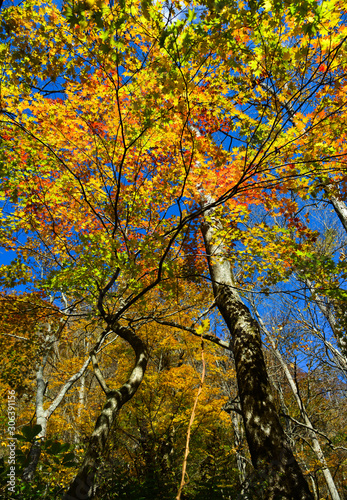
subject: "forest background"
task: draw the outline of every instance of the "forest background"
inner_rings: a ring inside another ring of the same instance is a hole
[[[347,29],[345,3],[335,0],[195,1],[119,1],[88,0],[60,3],[32,0],[2,3],[0,14],[1,103],[0,110],[1,244],[4,260],[0,269],[1,347],[1,494],[3,498],[128,499],[347,499],[346,454],[346,385],[347,363],[346,314],[346,151]],[[15,488],[9,482],[12,437],[15,441]],[[9,437],[9,423],[14,411],[16,434]]]

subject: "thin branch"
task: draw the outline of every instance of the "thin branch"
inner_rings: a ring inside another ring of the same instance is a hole
[[[199,334],[194,328],[181,325],[175,322],[156,319],[154,319],[154,321],[160,324],[187,331],[198,337],[204,339],[202,340],[207,340],[221,347],[230,351],[232,350],[232,348],[229,342],[224,341],[220,339],[219,338],[209,334]]]
[[[46,417],[47,421],[48,419],[56,409],[58,407],[62,400],[65,395],[76,381],[83,375],[87,368],[91,359],[91,357],[89,356],[79,371],[72,376],[70,378],[64,385],[63,387],[50,406],[46,411]]]
[[[204,344],[202,339],[201,341],[201,349],[202,369],[202,373],[197,394],[194,403],[188,427],[187,434],[186,444],[184,458],[182,468],[182,472],[181,481],[176,500],[180,500],[183,488],[186,483],[185,480],[187,463],[187,459],[189,454],[189,447],[191,431],[192,426],[194,421],[197,404],[202,391],[202,389],[205,377],[206,365],[205,367],[204,348]]]
[[[8,336],[21,340],[30,341],[30,339],[24,337],[11,334],[6,333],[2,333],[1,335]]]
[[[339,447],[334,446],[330,438],[320,431],[316,430],[318,429],[311,428],[303,423],[297,420],[291,416],[287,414],[282,412],[282,415],[291,420],[298,425],[303,427],[307,429],[312,432],[313,431],[317,434],[321,435],[323,437],[328,441],[328,445],[334,450],[338,450],[340,449],[346,451],[347,451],[347,448],[342,446],[337,446]]]

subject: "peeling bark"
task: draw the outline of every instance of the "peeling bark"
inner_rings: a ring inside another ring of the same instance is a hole
[[[280,499],[295,500],[312,500],[313,496],[309,489],[308,484],[294,456],[281,425],[274,405],[262,350],[261,338],[259,325],[241,299],[236,289],[230,264],[226,257],[225,249],[221,240],[217,235],[221,225],[214,217],[214,210],[207,210],[202,229],[216,304],[227,325],[232,337],[232,345],[235,362],[238,386],[246,436],[250,451],[252,462],[265,489],[265,499],[270,500]],[[202,206],[211,203],[211,199],[205,200],[202,195]]]
[[[63,500],[88,500],[94,497],[96,486],[96,472],[99,465],[101,457],[105,449],[109,434],[118,412],[125,403],[131,399],[136,392],[144,376],[147,363],[147,352],[145,344],[142,341],[133,331],[128,328],[120,326],[113,326],[114,331],[131,345],[136,355],[135,365],[128,380],[117,391],[109,391],[100,371],[98,379],[106,393],[107,400],[98,418],[93,432],[90,439],[88,448],[81,466],[67,493],[63,496]],[[91,358],[96,355],[93,350]]]

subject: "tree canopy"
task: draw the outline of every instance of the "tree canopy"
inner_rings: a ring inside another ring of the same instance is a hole
[[[1,90],[0,95],[0,150],[1,248],[14,258],[1,266],[2,390],[15,389],[20,405],[29,404],[17,417],[24,429],[17,439],[23,443],[20,486],[23,499],[47,491],[42,464],[54,471],[54,459],[67,467],[52,488],[65,499],[127,496],[153,498],[164,489],[169,498],[219,497],[309,499],[320,498],[320,490],[335,500],[343,498],[346,424],[328,425],[343,408],[347,362],[345,302],[347,208],[346,204],[347,30],[345,7],[340,0],[184,1],[123,0],[116,3],[101,0],[5,2],[0,13]],[[184,456],[189,476],[183,472],[180,491],[179,469]],[[318,399],[325,383],[328,394]]]

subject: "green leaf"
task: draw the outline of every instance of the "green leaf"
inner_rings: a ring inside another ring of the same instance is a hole
[[[33,426],[23,426],[21,429],[22,435],[21,439],[19,436],[18,439],[24,440],[22,441],[32,442],[35,437],[42,431],[42,426],[37,424]]]

